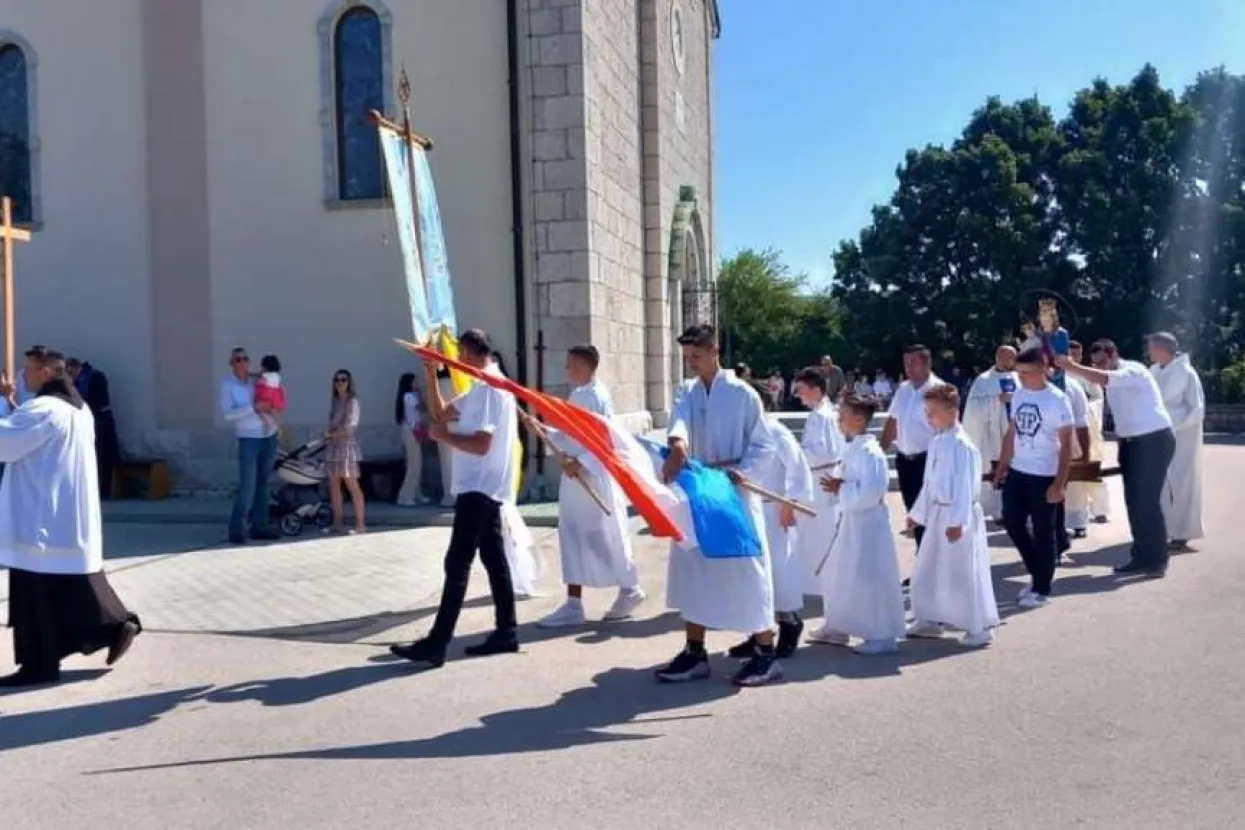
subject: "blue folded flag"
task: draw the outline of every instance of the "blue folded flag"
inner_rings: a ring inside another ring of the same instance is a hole
[[[761,555],[762,547],[758,532],[734,484],[724,472],[689,459],[688,463],[676,478],[675,482],[687,496],[697,545],[706,557],[718,559],[757,557]],[[664,459],[669,455],[669,449],[649,439],[639,438],[643,445],[653,453]]]

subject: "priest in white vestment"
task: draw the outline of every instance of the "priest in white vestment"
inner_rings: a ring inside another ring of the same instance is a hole
[[[764,521],[760,498],[741,488],[739,494],[761,541],[759,555],[711,559],[690,539],[672,545],[668,567],[668,606],[679,611],[686,625],[686,647],[666,666],[657,671],[657,677],[666,683],[705,679],[711,674],[705,644],[706,629],[719,629],[755,635],[757,651],[732,678],[737,685],[760,686],[783,676],[775,655],[773,631],[774,601],[769,552],[765,544]],[[668,434],[669,452],[662,472],[665,481],[673,481],[689,459],[726,470],[733,480],[758,480],[774,447],[760,399],[751,386],[720,366],[716,329],[708,324],[689,327],[679,338],[686,366],[695,379],[684,385],[672,411]]]
[[[107,665],[114,665],[128,650],[141,630],[140,619],[125,608],[106,578],[102,564],[102,530],[94,436],[94,419],[68,377],[63,354],[40,346],[27,351],[23,378],[33,397],[18,407],[13,384],[5,378],[0,384],[13,412],[0,420],[0,462],[8,465],[0,487],[0,567],[9,568],[9,619],[18,671],[0,680],[0,687],[19,687],[58,682],[61,660],[75,653],[89,654],[107,648]]]
[[[1104,451],[1106,403],[1103,387],[1083,381],[1088,403],[1089,427],[1089,460],[1094,461],[1105,461]],[[1104,480],[1095,482],[1077,483],[1085,497],[1087,520],[1099,523],[1106,523],[1109,519],[1110,506],[1108,485]],[[1083,346],[1079,341],[1073,340],[1069,343],[1069,358],[1077,363],[1084,363],[1083,354]],[[1070,484],[1068,493],[1073,494],[1074,488]]]
[[[767,500],[763,504],[766,541],[770,554],[778,632],[776,655],[780,658],[789,657],[795,652],[804,628],[802,613],[804,605],[804,575],[797,549],[800,529],[808,517],[797,517],[792,507]],[[775,398],[759,384],[753,384],[768,414],[768,425],[772,432],[774,449],[758,483],[767,490],[805,504],[814,502],[815,481],[806,458],[795,435],[774,415],[777,406]],[[755,650],[755,639],[751,637],[729,650],[730,656],[740,659],[751,657]]]
[[[1175,440],[1175,452],[1168,468],[1162,503],[1168,533],[1173,550],[1180,552],[1189,550],[1188,541],[1204,538],[1202,487],[1203,424],[1205,413],[1205,400],[1200,377],[1191,364],[1187,353],[1180,353],[1176,338],[1168,333],[1158,333],[1148,338],[1151,371],[1158,383],[1164,404],[1171,419]]]
[[[828,395],[824,374],[816,368],[807,368],[796,375],[795,394],[809,410],[802,437],[801,446],[815,481],[826,475],[836,475],[846,444],[838,423],[838,411]],[[823,593],[822,580],[814,573],[826,554],[838,521],[838,497],[817,487],[813,505],[817,516],[800,520],[796,558],[801,565],[804,594],[817,596]]]
[[[994,366],[973,380],[964,406],[963,429],[979,451],[983,463],[990,469],[1000,456],[1009,420],[1008,404],[1017,384],[1015,369],[1016,350],[1010,345],[1002,345],[996,350]],[[979,484],[979,496],[982,509],[987,517],[1001,521],[1001,493],[988,481]]]
[[[823,580],[824,626],[810,635],[811,641],[847,646],[853,635],[863,640],[854,650],[867,655],[893,653],[905,632],[903,599],[894,537],[886,497],[889,487],[889,468],[885,454],[876,438],[867,431],[875,409],[872,401],[852,398],[840,404],[840,426],[848,440],[842,461],[831,474],[820,479],[822,488],[834,491],[839,499],[840,519],[824,559]]]
[[[640,586],[630,544],[628,502],[623,490],[591,453],[559,431],[548,429],[549,439],[563,455],[563,472],[559,486],[558,534],[563,580],[567,587],[567,601],[539,622],[540,627],[552,628],[582,625],[586,620],[582,597],[582,587],[616,588],[618,593],[611,608],[604,615],[605,622],[629,619],[646,597]],[[576,386],[569,397],[570,402],[607,420],[614,417],[614,408],[607,388],[596,376],[600,352],[592,345],[580,345],[569,349],[566,368],[567,379]],[[609,508],[608,514],[592,499],[584,485],[591,488]]]
[[[966,632],[961,642],[968,647],[985,647],[993,640],[992,629],[1000,623],[994,592],[984,514],[978,499],[984,464],[978,450],[958,421],[959,398],[951,387],[942,386],[927,394],[926,407],[937,433],[931,443],[923,487],[911,511],[912,520],[927,527],[911,578],[911,606],[915,622],[908,630],[908,637],[940,638],[946,625]]]

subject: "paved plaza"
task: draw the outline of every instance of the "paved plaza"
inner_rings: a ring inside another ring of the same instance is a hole
[[[1126,529],[1118,480],[1113,481],[1115,516],[1075,547],[1076,566],[1061,571],[1051,607],[1023,613],[1010,601],[1024,580],[1015,552],[1002,535],[993,535],[996,583],[1005,622],[992,649],[970,653],[951,643],[905,643],[897,656],[862,658],[831,647],[807,647],[786,663],[785,684],[740,692],[726,682],[732,662],[717,655],[713,680],[685,686],[657,686],[650,672],[681,647],[678,620],[664,613],[664,544],[637,536],[642,583],[652,598],[635,622],[547,633],[530,625],[559,602],[556,531],[536,528],[547,595],[521,603],[523,653],[474,661],[458,659],[423,675],[390,660],[385,646],[425,632],[434,612],[447,528],[385,529],[358,538],[315,538],[241,549],[224,547],[219,524],[108,524],[108,565],[117,589],[149,629],[115,671],[105,672],[100,657],[73,659],[64,685],[0,697],[0,827],[22,830],[182,830],[298,828],[864,828],[1240,828],[1245,676],[1245,553],[1234,520],[1245,506],[1245,447],[1215,443],[1206,449],[1209,539],[1174,561],[1167,580],[1148,582],[1115,577],[1108,567],[1125,556]],[[471,638],[489,629],[492,610],[479,572],[459,630]],[[599,617],[613,596],[588,591],[587,610]],[[0,665],[12,662],[9,638],[0,636]],[[912,542],[900,539],[903,566],[910,567]],[[720,633],[709,642],[719,652],[734,640]]]

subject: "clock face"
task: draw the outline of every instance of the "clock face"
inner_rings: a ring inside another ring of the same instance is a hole
[[[683,73],[685,65],[685,33],[683,12],[678,0],[674,0],[671,5],[670,28],[670,36],[674,66],[680,75]]]

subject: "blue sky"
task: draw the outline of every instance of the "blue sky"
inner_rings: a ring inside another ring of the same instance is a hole
[[[1122,84],[1148,61],[1156,65],[1166,85],[1182,88],[1201,70],[1220,64],[1245,73],[1245,0],[808,0],[718,0],[724,29],[715,51],[716,224],[718,255],[723,258],[744,247],[779,248],[792,267],[808,274],[813,284],[826,285],[832,272],[830,258],[839,240],[857,236],[873,204],[886,201],[894,190],[894,170],[909,147],[953,141],[973,110],[994,93],[1008,101],[1036,94],[1061,116],[1073,94],[1097,75]]]

